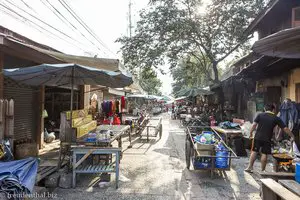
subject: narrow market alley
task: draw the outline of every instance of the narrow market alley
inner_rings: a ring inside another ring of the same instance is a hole
[[[181,199],[223,199],[241,199],[245,200],[250,199],[261,199],[259,193],[259,178],[254,174],[251,175],[244,172],[244,168],[247,166],[248,158],[241,158],[233,160],[231,171],[229,171],[222,175],[218,174],[211,180],[210,173],[197,171],[187,170],[185,164],[185,133],[178,120],[171,120],[169,114],[163,114],[163,134],[162,139],[152,138],[148,144],[145,138],[140,139],[136,138],[133,143],[133,148],[126,149],[129,143],[124,138],[124,152],[120,170],[120,185],[119,189],[115,189],[113,180],[107,187],[100,188],[98,184],[92,186],[91,182],[95,176],[82,175],[78,182],[76,189],[64,189],[58,188],[53,191],[58,199],[110,199],[108,200],[119,199],[162,199],[166,200]],[[111,179],[114,180],[114,174]]]

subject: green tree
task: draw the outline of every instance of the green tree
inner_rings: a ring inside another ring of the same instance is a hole
[[[140,20],[138,21],[136,31],[133,37],[123,37],[116,40],[122,43],[122,51],[125,64],[128,68],[133,69],[137,66],[144,67],[156,67],[161,65],[165,65],[166,58],[172,69],[178,64],[178,61],[190,56],[197,60],[201,65],[206,66],[205,62],[209,59],[209,72],[212,71],[211,77],[206,77],[212,82],[219,82],[218,64],[224,60],[227,56],[241,47],[241,43],[245,43],[248,38],[243,33],[249,23],[265,5],[263,0],[211,0],[206,7],[205,13],[202,14],[198,11],[202,4],[200,0],[152,0],[147,8],[140,13]]]
[[[211,65],[208,58],[202,58],[202,60],[206,62],[202,63],[198,62],[198,59],[190,56],[186,58],[181,60],[177,66],[171,69],[171,73],[174,81],[172,85],[173,90],[173,94],[175,94],[179,91],[184,88],[199,87],[203,87],[208,85],[212,72],[210,67]]]
[[[161,93],[160,89],[162,85],[162,82],[157,77],[157,73],[150,67],[144,67],[146,68],[142,68],[141,72],[139,74],[139,83],[142,89],[146,92],[151,95],[161,95]]]

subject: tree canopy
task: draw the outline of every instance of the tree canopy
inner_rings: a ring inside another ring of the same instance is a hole
[[[160,89],[162,85],[162,83],[157,77],[157,73],[150,67],[144,67],[146,68],[142,68],[139,74],[139,83],[142,89],[148,93],[150,95],[161,95]]]
[[[181,60],[191,57],[205,70],[209,70],[204,74],[212,73],[206,78],[213,82],[219,82],[218,64],[224,60],[227,56],[239,48],[246,42],[249,36],[242,34],[250,22],[265,5],[265,0],[212,0],[207,4],[204,13],[200,9],[203,5],[201,0],[151,0],[149,6],[140,12],[140,19],[137,23],[137,27],[133,37],[120,37],[117,41],[123,43],[121,48],[125,64],[130,69],[134,71],[138,66],[142,68],[164,66],[168,63],[173,69]]]

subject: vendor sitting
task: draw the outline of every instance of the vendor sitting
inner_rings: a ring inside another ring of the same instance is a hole
[[[250,138],[252,138],[254,130],[257,128],[256,133],[253,140],[252,147],[252,151],[250,157],[250,161],[248,167],[244,170],[247,172],[252,172],[253,170],[253,166],[258,152],[261,151],[262,155],[261,156],[261,171],[265,171],[266,166],[267,162],[267,155],[272,153],[271,152],[271,140],[273,136],[273,130],[277,125],[286,133],[291,137],[291,140],[294,140],[294,136],[292,132],[288,129],[280,118],[275,115],[275,106],[271,104],[269,104],[265,106],[265,112],[260,114],[255,118],[254,122],[250,131]]]

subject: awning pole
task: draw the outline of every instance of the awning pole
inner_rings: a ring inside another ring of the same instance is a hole
[[[74,66],[72,66],[71,79],[71,100],[70,105],[71,103],[70,108],[70,131],[69,135],[70,133],[70,138],[72,138],[72,123],[73,115],[72,117],[73,113],[73,98],[74,94],[73,96],[74,92]]]

